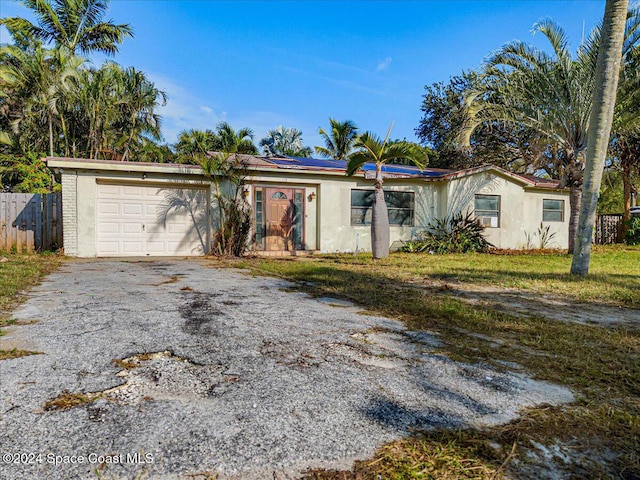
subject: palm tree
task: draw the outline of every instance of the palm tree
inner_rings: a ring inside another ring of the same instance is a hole
[[[19,99],[20,105],[14,111],[15,116],[10,123],[14,133],[18,135],[27,128],[36,130],[43,125],[48,132],[48,149],[50,157],[55,154],[54,124],[59,120],[63,130],[65,126],[64,117],[59,108],[64,96],[70,91],[72,81],[78,77],[80,69],[85,60],[79,57],[73,57],[61,50],[46,50],[39,44],[25,50],[14,45],[0,46],[0,56],[3,60],[0,66],[0,96]]]
[[[249,128],[242,128],[236,131],[228,122],[221,122],[216,126],[215,131],[211,130],[185,130],[180,133],[178,142],[173,146],[179,161],[199,164],[208,156],[213,152],[220,152],[228,155],[237,154],[246,154],[253,155],[258,154],[258,150],[253,143],[254,132]]]
[[[65,139],[69,139],[71,153],[75,155],[79,153],[89,158],[115,158],[121,160],[128,160],[134,152],[143,147],[148,140],[161,140],[161,119],[157,112],[157,107],[165,103],[166,95],[161,91],[141,72],[133,68],[124,69],[116,63],[106,62],[101,68],[83,70],[79,76],[76,89],[68,96],[65,114],[69,119],[69,127],[64,132]]]
[[[193,162],[197,163],[210,152],[216,150],[218,142],[218,138],[215,132],[208,130],[201,130],[192,129],[182,131],[179,135],[178,142],[173,146],[180,162]]]
[[[250,128],[242,128],[237,131],[227,122],[220,122],[216,128],[216,134],[218,138],[219,146],[215,149],[221,152],[225,152],[231,154],[248,154],[253,155],[259,152],[253,143],[254,133]]]
[[[516,41],[507,44],[489,58],[486,64],[480,88],[469,92],[466,99],[467,121],[462,133],[462,143],[468,146],[472,132],[481,125],[497,121],[528,128],[538,133],[547,141],[552,152],[550,161],[562,185],[570,188],[569,251],[573,251],[582,194],[583,173],[588,142],[588,128],[593,98],[597,51],[599,40],[597,28],[591,35],[590,41],[579,49],[575,57],[570,51],[567,36],[561,27],[549,20],[545,20],[534,25],[533,30],[544,35],[552,46],[553,55],[524,42]],[[639,39],[634,29],[627,32],[627,48],[632,49]],[[639,16],[633,16],[633,22],[637,25]]]
[[[620,171],[623,185],[623,225],[622,238],[624,238],[627,228],[627,223],[630,219],[630,214],[632,191],[632,179],[634,170],[639,171],[640,167],[640,50],[636,48],[624,48],[625,56],[619,78],[616,106],[612,128],[612,141],[609,147],[610,156],[614,161],[612,166]],[[627,39],[631,30],[640,30],[640,22],[634,22],[634,16],[640,14],[637,9],[632,9],[629,13],[627,23]]]
[[[260,145],[263,149],[264,155],[268,157],[277,156],[311,157],[311,149],[303,144],[301,131],[294,128],[287,128],[283,126],[278,126],[277,128],[267,132],[266,137],[260,141]]]
[[[368,162],[375,163],[375,171],[374,196],[372,209],[371,240],[373,257],[377,259],[387,257],[389,253],[390,240],[388,211],[384,196],[382,166],[395,160],[406,159],[423,169],[428,160],[424,152],[413,144],[404,141],[392,143],[389,142],[389,137],[393,124],[392,124],[384,140],[370,132],[366,132],[358,137],[355,143],[356,151],[349,155],[347,164],[346,175],[351,176],[361,169],[364,164]]]
[[[155,112],[158,106],[166,104],[166,94],[160,90],[141,72],[132,67],[124,70],[120,70],[120,74],[115,77],[116,84],[114,93],[118,96],[114,99],[118,114],[110,130],[114,133],[116,138],[113,144],[122,152],[122,161],[127,160],[133,148],[137,145],[141,145],[144,139],[161,140],[161,117]]]
[[[601,181],[615,108],[617,88],[620,70],[621,56],[624,39],[628,5],[628,0],[607,0],[595,74],[595,90],[588,132],[590,140],[588,147],[585,166],[583,199],[580,212],[578,231],[571,268],[571,274],[587,275],[589,268],[593,227]]]
[[[323,157],[339,160],[346,160],[351,152],[357,137],[357,128],[353,121],[348,120],[343,122],[330,118],[329,120],[331,128],[328,134],[324,129],[320,128],[318,133],[323,137],[325,143],[325,147],[315,146],[316,153]]]
[[[79,87],[74,93],[73,97],[70,101],[70,110],[78,109],[76,122],[81,128],[74,132],[73,145],[73,150],[88,158],[97,158],[104,145],[103,141],[108,127],[115,115],[110,99],[114,97],[110,91],[115,81],[116,69],[115,64],[106,63],[99,69],[88,69],[83,71],[79,83]]]
[[[133,32],[130,24],[115,24],[111,21],[103,22],[102,20],[108,9],[109,0],[19,0],[22,4],[34,12],[38,26],[23,18],[15,17],[0,19],[0,25],[5,25],[10,32],[20,32],[29,34],[40,39],[46,43],[53,43],[58,48],[66,48],[73,57],[78,49],[83,55],[97,50],[111,56],[118,51],[118,45],[127,37],[133,37]]]

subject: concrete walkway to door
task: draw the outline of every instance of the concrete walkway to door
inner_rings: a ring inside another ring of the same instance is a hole
[[[3,453],[42,454],[38,463],[0,465],[0,478],[96,478],[96,468],[104,478],[184,478],[196,472],[213,472],[224,478],[285,478],[311,467],[349,467],[353,459],[369,457],[381,443],[404,436],[410,428],[454,427],[509,421],[525,406],[572,401],[567,389],[512,374],[502,374],[486,368],[458,363],[432,353],[439,341],[433,335],[407,331],[399,321],[359,314],[354,307],[336,306],[285,290],[283,281],[248,276],[238,271],[210,268],[208,260],[132,261],[68,261],[30,294],[30,298],[13,317],[38,322],[10,329],[4,340],[44,354],[0,362],[0,443]],[[86,393],[75,407],[67,409],[44,408],[64,393]],[[84,458],[84,463],[60,463],[66,458]]]

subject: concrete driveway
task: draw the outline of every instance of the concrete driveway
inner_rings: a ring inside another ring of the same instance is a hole
[[[209,471],[230,478],[288,478],[310,467],[349,467],[353,459],[369,457],[382,443],[405,435],[409,428],[453,427],[509,421],[525,406],[572,401],[569,390],[513,374],[501,374],[483,367],[457,363],[432,353],[439,341],[431,334],[406,331],[399,321],[359,314],[355,307],[336,306],[298,293],[285,292],[283,281],[248,276],[238,271],[211,268],[207,260],[105,261],[69,261],[31,293],[29,300],[13,316],[38,323],[12,328],[1,341],[45,353],[0,362],[0,447],[4,464],[0,464],[0,479],[43,478],[195,478],[187,475]],[[79,406],[67,409],[45,408],[46,403],[64,393],[87,393]]]

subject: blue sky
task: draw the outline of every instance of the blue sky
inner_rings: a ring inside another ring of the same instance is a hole
[[[144,70],[169,97],[168,105],[162,109],[165,140],[172,144],[181,130],[191,128],[213,128],[220,120],[228,120],[235,128],[250,127],[256,132],[256,144],[266,131],[281,124],[302,129],[304,142],[309,146],[321,145],[317,129],[328,126],[328,117],[353,120],[360,128],[384,135],[392,121],[396,121],[392,137],[415,139],[414,130],[419,124],[421,98],[425,84],[443,81],[465,69],[477,68],[488,54],[510,40],[521,39],[546,48],[544,39],[530,35],[531,26],[541,18],[550,17],[567,29],[574,48],[579,46],[584,22],[587,31],[601,20],[604,10],[604,0],[544,1],[462,1],[258,1],[112,0],[108,16],[118,23],[131,23],[136,37],[125,41],[115,59],[118,63]],[[0,16],[30,16],[28,11],[14,0],[0,0]],[[0,42],[8,42],[6,31],[0,30]],[[96,55],[93,63],[100,64],[104,58]]]

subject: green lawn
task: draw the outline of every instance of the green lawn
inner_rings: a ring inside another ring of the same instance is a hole
[[[554,294],[585,302],[604,303],[640,308],[640,246],[617,246],[595,247],[592,256],[590,273],[586,278],[569,275],[571,255],[553,253],[545,255],[456,254],[438,255],[397,253],[384,260],[376,262],[374,268],[370,255],[345,255],[321,257],[323,265],[332,265],[338,269],[347,268],[351,271],[367,272],[373,270],[385,270],[385,276],[399,281],[425,285],[456,283],[498,286],[548,294]],[[310,267],[300,265],[303,270]]]
[[[515,469],[514,457],[522,459],[534,440],[551,446],[557,440],[569,446],[574,459],[581,455],[583,459],[563,468],[580,478],[594,478],[609,474],[632,478],[640,477],[640,329],[632,327],[607,327],[564,323],[543,318],[519,318],[479,305],[471,305],[447,294],[447,283],[501,286],[549,294],[594,303],[640,308],[640,248],[616,246],[594,248],[591,273],[586,279],[568,275],[571,258],[566,255],[497,255],[493,254],[453,255],[396,254],[382,261],[372,261],[369,256],[338,255],[297,260],[251,259],[239,263],[256,274],[277,276],[297,282],[296,289],[318,296],[333,296],[353,300],[372,312],[402,320],[410,329],[435,331],[446,346],[439,352],[459,361],[488,363],[503,369],[506,362],[515,362],[536,378],[568,385],[579,398],[572,406],[533,408],[519,420],[504,427],[481,431],[441,432],[422,432],[408,440],[385,446],[371,461],[358,463],[352,472],[313,471],[307,478],[463,478],[490,478],[502,468]],[[468,476],[456,468],[470,465]],[[490,444],[501,446],[500,455]],[[614,451],[616,458],[607,455]],[[524,474],[516,469],[516,476]]]
[[[0,259],[6,259],[0,263],[0,337],[3,333],[1,327],[20,324],[10,318],[10,311],[26,298],[21,293],[33,286],[38,284],[45,275],[56,269],[60,262],[60,257],[54,254],[31,254],[27,255],[7,253],[0,253]],[[21,350],[13,349],[11,350],[0,350],[0,360],[38,353]]]

